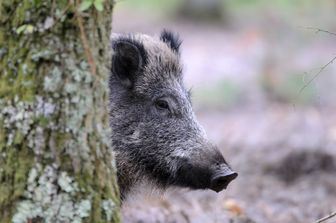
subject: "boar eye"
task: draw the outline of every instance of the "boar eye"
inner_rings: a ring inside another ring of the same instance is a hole
[[[156,108],[160,110],[169,110],[169,106],[167,101],[160,99],[156,101],[155,104]]]

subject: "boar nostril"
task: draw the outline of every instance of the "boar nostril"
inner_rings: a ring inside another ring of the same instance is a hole
[[[227,188],[228,184],[238,176],[238,174],[230,170],[230,171],[221,172],[214,175],[211,180],[210,185],[210,189],[215,191],[218,192],[222,191],[222,190]]]

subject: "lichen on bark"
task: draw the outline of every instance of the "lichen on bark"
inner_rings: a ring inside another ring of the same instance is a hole
[[[107,79],[110,59],[109,38],[113,1],[104,1],[104,12],[98,12],[93,8],[84,13],[80,14],[88,43],[97,70],[93,75],[84,50],[76,17],[76,3],[72,1],[3,0],[0,4],[0,202],[1,222],[27,222],[31,220],[46,222],[119,222],[119,194],[116,182],[114,159],[109,140]],[[22,29],[29,24],[30,30]],[[23,32],[17,32],[19,26]]]

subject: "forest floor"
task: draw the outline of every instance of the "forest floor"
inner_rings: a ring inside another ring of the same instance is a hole
[[[209,135],[223,151],[224,156],[239,174],[238,178],[230,184],[227,190],[218,194],[211,191],[194,191],[178,190],[159,196],[155,195],[135,198],[128,201],[123,208],[124,222],[150,223],[154,222],[199,223],[227,223],[231,222],[242,223],[302,223],[313,222],[336,209],[336,118],[335,113],[321,112],[314,109],[293,111],[292,107],[274,105],[261,111],[241,110],[236,111],[198,114],[200,121],[205,127]],[[332,220],[328,223],[336,222]]]
[[[151,18],[145,19],[140,15],[116,11],[113,28],[114,32],[142,32],[151,34],[160,32],[163,25],[180,33],[183,40],[182,53],[186,74],[186,84],[193,87],[196,112],[200,123],[205,127],[210,139],[218,145],[226,159],[239,174],[238,178],[224,192],[173,190],[162,195],[138,196],[127,201],[123,207],[123,218],[126,223],[288,223],[312,223],[336,209],[336,119],[335,64],[330,65],[301,95],[298,91],[314,74],[336,54],[336,38],[307,30],[303,30],[274,17],[267,18],[267,23],[261,21],[232,25],[213,25],[171,21],[165,22]],[[335,223],[336,219],[331,219],[328,223]]]

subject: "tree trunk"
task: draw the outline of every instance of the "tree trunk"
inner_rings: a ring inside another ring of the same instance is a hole
[[[108,102],[108,80],[110,57],[109,39],[113,1],[106,0],[103,5],[103,12],[99,6],[93,6],[83,12],[79,11],[79,1],[71,0],[0,0],[0,218],[2,223],[12,222],[17,223],[50,222],[88,222],[92,223],[119,222],[119,193],[116,181],[116,171],[109,139]]]

